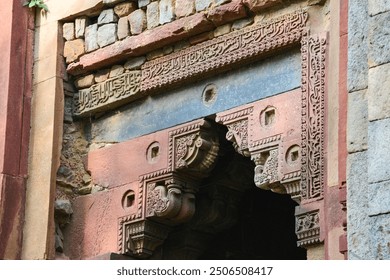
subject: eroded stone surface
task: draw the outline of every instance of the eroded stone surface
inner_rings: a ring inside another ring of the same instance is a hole
[[[160,23],[159,2],[153,2],[147,6],[147,28],[150,29],[157,27]]]
[[[104,82],[104,81],[108,79],[110,71],[110,69],[106,69],[102,70],[99,70],[95,75],[95,82],[98,83]]]
[[[100,14],[98,18],[98,24],[99,26],[105,24],[117,22],[118,18],[114,12],[114,10],[112,9],[106,9],[108,10],[103,10]]]
[[[388,0],[369,0],[368,4],[369,6],[369,12],[370,16],[372,16],[385,12],[390,11],[390,1]]]
[[[244,18],[246,19],[242,19],[235,21],[232,25],[232,30],[238,30],[243,28],[252,24],[254,20],[252,19],[254,18]]]
[[[76,60],[82,55],[83,55],[85,51],[84,44],[84,40],[80,39],[75,39],[77,40],[67,41],[65,42],[64,49],[64,54],[67,63],[70,63]]]
[[[353,59],[348,59],[348,89],[350,92],[367,88],[368,84],[368,67],[367,63],[368,49],[368,40],[367,36],[368,32],[368,10],[367,6],[368,0],[360,0],[356,1],[349,2],[348,31],[348,57]]]
[[[140,69],[143,64],[145,63],[146,59],[146,57],[144,56],[139,57],[133,58],[129,60],[125,63],[124,68],[130,70]]]
[[[173,0],[161,0],[159,6],[160,24],[163,24],[168,23],[174,20],[175,19],[174,6],[175,4]]]
[[[244,5],[245,5],[253,12],[259,12],[263,10],[264,9],[274,6],[283,2],[283,0],[243,0]]]
[[[390,204],[388,203],[390,200],[390,181],[385,181],[383,182],[370,184],[369,187],[369,209],[368,214],[371,216],[377,215],[388,214],[390,213]]]
[[[222,25],[218,27],[214,30],[214,36],[216,37],[224,35],[230,32],[231,30],[231,24],[224,24],[226,25]]]
[[[368,143],[369,148],[368,151],[368,162],[369,170],[368,168],[369,182],[372,183],[379,182],[383,181],[390,180],[390,165],[388,164],[390,161],[390,146],[388,142],[390,138],[390,118],[387,119],[370,122],[368,128],[368,136],[369,134]]]
[[[214,9],[213,9],[208,13],[207,18],[213,22],[214,24],[218,26],[228,22],[246,17],[246,11],[244,5],[240,2],[234,1],[232,3],[218,7]]]
[[[389,63],[369,69],[368,94],[368,113],[369,121],[381,119],[388,118],[390,117],[390,78],[390,63]]]
[[[64,23],[63,26],[63,36],[67,41],[74,40],[75,38],[75,26],[73,22],[69,23]]]
[[[194,1],[182,0],[176,0],[175,3],[176,3],[175,10],[176,16],[179,18],[191,15],[194,13],[195,13],[195,3]]]
[[[369,66],[371,67],[390,62],[390,43],[389,45],[390,37],[390,12],[385,12],[387,13],[380,14],[370,18],[369,23],[370,30],[369,31],[369,49],[368,58]]]
[[[75,81],[75,86],[80,89],[82,88],[86,88],[92,86],[94,82],[94,75],[91,74],[80,78]]]
[[[100,47],[104,47],[111,44],[115,43],[117,38],[117,24],[113,23],[109,23],[111,24],[106,24],[100,27],[99,26],[97,40],[98,44]]]
[[[99,47],[97,39],[98,35],[98,27],[97,23],[86,27],[85,36],[85,44],[86,52],[91,52],[98,49]]]
[[[84,38],[85,34],[85,30],[87,25],[88,19],[85,17],[81,18],[77,18],[75,21],[75,32],[76,38]]]
[[[132,2],[124,2],[126,3],[121,3],[115,6],[114,9],[115,14],[119,17],[119,18],[124,17],[128,15],[134,11],[136,10],[136,3]]]
[[[213,2],[213,0],[195,0],[195,7],[196,11],[202,11],[210,7]]]
[[[147,21],[146,18],[146,14],[143,10],[139,9],[130,14],[129,19],[131,31],[131,34],[135,35],[137,34],[141,34],[146,28]]]
[[[127,17],[123,17],[118,20],[118,39],[120,40],[125,38],[130,35],[130,29],[128,19]]]
[[[367,149],[368,133],[368,107],[366,93],[366,89],[361,91],[357,91],[349,94],[348,99],[348,125],[347,123],[348,131],[347,139],[348,143],[348,152],[354,152],[361,151]]]
[[[116,65],[112,66],[112,67],[110,71],[109,78],[111,78],[115,77],[124,73],[124,67],[120,65]]]

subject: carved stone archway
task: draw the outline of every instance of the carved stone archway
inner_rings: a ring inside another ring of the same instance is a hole
[[[288,193],[299,205],[296,209],[296,233],[298,237],[298,245],[303,247],[323,242],[321,227],[323,220],[323,197],[325,181],[325,127],[326,61],[327,33],[311,35],[306,25],[308,14],[303,11],[297,11],[266,23],[245,28],[146,63],[142,66],[141,70],[129,72],[86,89],[81,90],[74,98],[74,116],[83,117],[115,107],[159,90],[185,83],[269,56],[273,53],[301,45],[302,88],[261,100],[226,111],[217,113],[215,121],[229,129],[225,137],[232,143],[238,153],[246,157],[250,157],[255,164],[255,172],[254,181],[257,187],[279,193]],[[212,170],[218,157],[219,143],[216,124],[205,119],[200,119],[171,129],[160,140],[167,152],[168,160],[166,166],[144,174],[139,174],[139,186],[133,199],[137,208],[135,212],[121,216],[118,221],[118,253],[144,258],[151,256],[156,248],[163,243],[173,226],[189,221],[196,210],[194,204],[199,184]],[[123,190],[125,199],[128,190]]]

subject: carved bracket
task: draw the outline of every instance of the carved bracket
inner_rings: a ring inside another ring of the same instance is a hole
[[[195,194],[198,188],[199,181],[213,169],[218,153],[219,147],[218,136],[214,127],[207,120],[198,120],[168,132],[168,139],[164,141],[169,144],[168,167],[165,169],[146,174],[140,177],[140,193],[138,214],[120,218],[119,223],[119,251],[125,254],[131,254],[140,258],[145,258],[152,255],[154,251],[165,239],[173,226],[189,221],[195,213]]]
[[[323,203],[316,202],[305,206],[297,206],[295,211],[296,223],[296,234],[298,238],[297,245],[301,247],[305,247],[320,243],[323,241],[323,235],[321,231],[321,225],[323,222]]]

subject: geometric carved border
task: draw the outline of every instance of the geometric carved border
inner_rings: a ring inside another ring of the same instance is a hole
[[[325,92],[326,70],[326,46],[327,42],[326,33],[321,35],[305,36],[302,41],[302,88],[302,140],[301,147],[302,151],[301,174],[301,191],[302,203],[306,203],[315,200],[323,199],[325,180]]]

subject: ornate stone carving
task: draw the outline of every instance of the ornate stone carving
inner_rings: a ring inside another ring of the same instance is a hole
[[[302,199],[306,201],[322,199],[325,181],[325,158],[324,154],[325,144],[325,101],[326,57],[326,34],[316,35],[303,38],[302,43],[302,137],[301,178],[301,185]]]
[[[156,217],[162,218],[173,221],[175,223],[181,223],[189,219],[193,216],[195,209],[195,198],[194,194],[195,190],[187,187],[185,182],[180,182],[177,178],[173,177],[162,182],[154,183],[149,183],[147,186],[146,218]]]
[[[269,52],[299,42],[308,17],[307,12],[299,11],[294,13],[288,14],[260,25],[255,25],[214,39],[184,50],[172,55],[161,58],[145,63],[142,67],[142,82],[141,89],[144,91],[154,89],[167,84],[172,84],[189,78],[193,78],[206,73],[217,69],[221,70],[228,65],[259,56],[264,55]]]
[[[277,148],[266,152],[263,152],[257,155],[252,156],[252,160],[254,160],[256,164],[255,171],[254,180],[256,186],[262,189],[268,190],[272,189],[272,184],[279,182],[278,168],[279,164],[279,157],[278,159],[279,153]]]
[[[320,219],[319,210],[316,210],[309,212],[298,215],[296,215],[296,234],[298,238],[298,246],[302,247],[315,244],[320,242]]]
[[[232,142],[235,149],[238,153],[246,157],[250,156],[249,148],[248,131],[248,123],[249,123],[248,119],[249,115],[253,112],[253,108],[249,107],[242,110],[237,111],[233,113],[225,115],[217,115],[216,121],[223,124],[228,128],[228,132],[226,135],[226,139],[231,142]]]
[[[80,117],[85,116],[116,107],[132,100],[143,97],[145,93],[165,86],[169,86],[202,76],[206,75],[211,72],[220,72],[231,67],[236,64],[243,63],[267,56],[271,52],[299,43],[304,33],[308,14],[302,10],[276,18],[265,23],[241,29],[175,53],[145,63],[140,71],[134,71],[127,73],[80,91],[74,96],[74,107],[73,114]]]
[[[140,258],[146,258],[152,255],[155,249],[160,245],[161,245],[168,235],[170,228],[164,225],[152,221],[146,220],[131,223],[127,223],[122,225],[123,229],[122,229],[125,233],[125,242],[124,242],[120,252],[123,254],[131,254],[136,256]]]
[[[77,94],[74,95],[74,103],[73,114],[76,116],[89,115],[96,112],[104,110],[113,103],[117,103],[124,100],[129,100],[130,97],[136,94],[140,91],[141,71],[132,71],[113,78],[101,83],[96,84],[87,89],[80,90]]]
[[[205,120],[201,120],[199,123],[170,132],[170,165],[173,170],[180,170],[186,172],[198,173],[198,176],[207,176],[207,172],[211,170],[217,157],[219,148],[218,138],[209,122]]]
[[[195,196],[198,182],[209,173],[214,166],[218,153],[219,147],[218,136],[214,127],[207,121],[202,119],[183,126],[169,132],[167,140],[160,140],[169,144],[169,158],[167,168],[155,171],[141,176],[138,200],[138,213],[120,218],[119,223],[118,251],[142,258],[152,255],[155,248],[163,242],[172,226],[186,222],[195,214]]]

